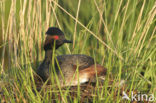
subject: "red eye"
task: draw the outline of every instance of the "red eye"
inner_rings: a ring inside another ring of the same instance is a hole
[[[60,39],[59,38],[59,36],[56,35],[52,37],[55,39],[56,40]]]

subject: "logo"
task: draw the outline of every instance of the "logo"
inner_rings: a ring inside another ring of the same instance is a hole
[[[133,90],[131,93],[131,97],[129,97],[129,94],[128,96],[124,90],[122,94],[123,94],[123,95],[122,99],[132,101],[148,101],[148,102],[156,100],[155,99],[154,94],[148,94],[150,95],[139,93],[133,93]]]
[[[122,99],[125,99],[130,100],[130,99],[127,94],[123,91],[123,95]]]

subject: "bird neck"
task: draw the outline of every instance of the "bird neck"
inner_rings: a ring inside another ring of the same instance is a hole
[[[45,60],[50,61],[52,60],[53,52],[53,50],[51,48],[50,50],[46,50],[45,53]]]

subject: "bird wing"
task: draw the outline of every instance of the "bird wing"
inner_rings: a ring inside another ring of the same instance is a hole
[[[72,65],[74,69],[79,68],[79,70],[82,70],[94,64],[94,59],[92,57],[84,55],[76,54],[74,55],[67,55],[57,56],[57,59],[59,63],[59,66],[62,67],[69,65]]]

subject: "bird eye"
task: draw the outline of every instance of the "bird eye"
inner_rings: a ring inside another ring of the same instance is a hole
[[[57,40],[59,39],[59,36],[55,35],[51,37],[54,39]]]

